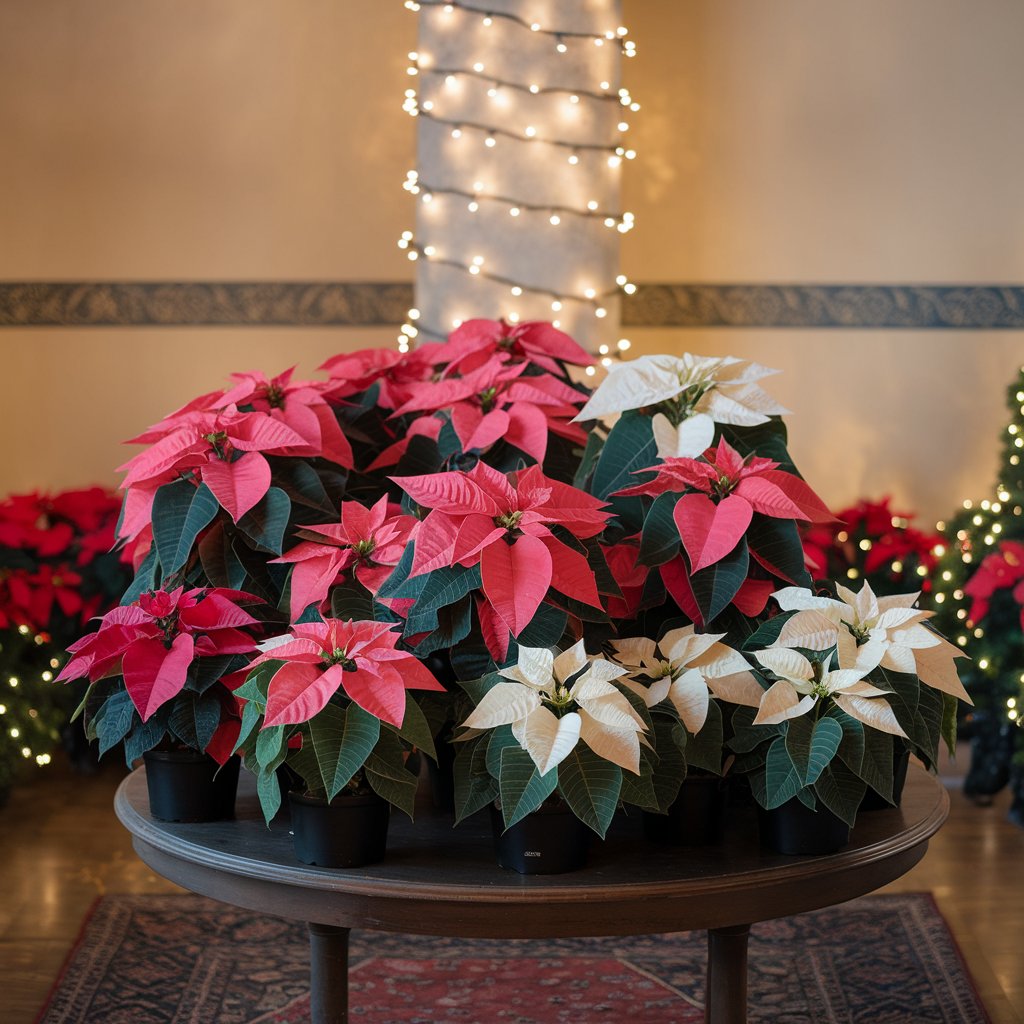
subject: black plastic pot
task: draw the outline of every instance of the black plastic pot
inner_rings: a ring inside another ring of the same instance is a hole
[[[902,793],[906,780],[909,764],[910,753],[908,749],[900,744],[896,744],[893,755],[893,777],[892,794],[893,800],[891,804],[868,786],[859,808],[860,811],[867,811],[882,810],[900,806]]]
[[[166,751],[152,750],[144,753],[151,815],[159,820],[175,822],[203,822],[229,819],[233,817],[240,762],[237,756],[231,757],[223,767],[205,753],[193,751]]]
[[[381,861],[385,857],[391,805],[374,793],[358,796],[338,795],[331,803],[293,790],[289,795],[294,848],[296,856],[302,863],[333,868],[352,868]]]
[[[566,803],[559,801],[544,804],[509,828],[505,830],[501,810],[493,803],[490,808],[492,827],[498,864],[504,868],[524,874],[551,874],[568,872],[580,869],[586,862],[591,832],[575,815]]]
[[[687,847],[719,844],[723,837],[727,796],[727,784],[725,779],[711,775],[688,775],[681,786],[678,794],[665,815],[645,811],[642,816],[645,838],[655,843]]]
[[[761,844],[778,853],[789,855],[824,855],[837,852],[849,842],[850,827],[819,801],[816,811],[812,811],[795,797],[779,807],[771,810],[763,810],[759,816]]]

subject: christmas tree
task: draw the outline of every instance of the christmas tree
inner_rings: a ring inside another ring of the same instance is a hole
[[[1024,514],[1024,366],[1007,389],[1007,403],[1012,416],[1003,432],[1001,465],[993,496],[979,502],[965,500],[960,510],[946,523],[937,524],[946,541],[946,549],[937,566],[932,597],[936,627],[964,650],[971,660],[961,663],[960,676],[975,702],[961,723],[963,737],[971,739],[971,765],[964,783],[965,793],[979,802],[986,802],[1009,783],[1014,791],[1010,817],[1024,826],[1024,733],[1018,728],[1024,705],[1024,633],[1022,615],[1024,600]]]

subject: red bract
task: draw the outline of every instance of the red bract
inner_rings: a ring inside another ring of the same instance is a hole
[[[333,410],[322,395],[326,385],[312,382],[290,382],[294,367],[271,379],[260,373],[235,373],[231,377],[239,383],[224,394],[215,404],[215,408],[221,409],[233,406],[246,406],[257,412],[263,413],[285,424],[305,440],[305,444],[276,452],[281,455],[321,457],[349,469],[354,466],[352,449],[340,427]]]
[[[323,622],[293,625],[291,629],[293,639],[267,648],[253,663],[253,667],[267,661],[284,661],[269,683],[264,726],[306,722],[324,708],[332,696],[340,689],[365,711],[394,726],[401,727],[405,714],[407,689],[443,691],[443,687],[414,655],[395,648],[400,638],[389,623],[328,619]]]
[[[432,509],[417,532],[411,577],[442,567],[480,565],[483,595],[509,632],[516,637],[528,625],[550,588],[594,607],[602,607],[594,574],[585,555],[558,540],[550,528],[558,524],[580,540],[599,535],[611,513],[603,511],[604,503],[576,488],[547,478],[536,465],[507,476],[479,462],[469,473],[453,472],[393,478],[419,505]]]
[[[640,549],[632,544],[621,543],[611,546],[601,546],[611,574],[622,596],[607,595],[607,612],[614,619],[630,620],[637,615],[644,588],[649,572],[649,568],[636,560]]]
[[[977,570],[963,587],[964,592],[973,599],[967,624],[972,627],[985,618],[989,610],[992,599],[998,590],[1011,590],[1014,601],[1021,606],[1021,623],[1024,630],[1024,545],[1014,541],[1005,541],[1000,544],[997,552],[986,556]]]
[[[802,479],[777,468],[779,464],[769,459],[753,456],[743,458],[723,438],[715,449],[708,449],[701,460],[689,458],[672,458],[644,472],[656,471],[657,476],[649,482],[622,490],[619,495],[655,495],[683,492],[675,506],[673,518],[690,561],[690,572],[696,572],[719,561],[731,552],[745,534],[755,512],[773,518],[827,523],[834,519],[823,502]]]
[[[582,428],[569,422],[584,402],[585,396],[557,378],[546,373],[526,376],[527,362],[513,363],[502,353],[464,375],[421,384],[415,392],[393,415],[450,410],[451,422],[465,451],[488,448],[502,439],[542,463],[545,456],[549,431],[577,442],[585,443],[586,435]]]
[[[369,349],[338,355],[325,362],[320,368],[329,374],[330,380],[324,387],[325,397],[336,402],[366,391],[374,384],[380,385],[376,405],[392,411],[409,399],[419,384],[430,379],[434,372],[433,352],[440,346],[435,343],[426,343],[406,353],[382,349]]]
[[[374,595],[401,558],[410,535],[418,523],[414,517],[393,512],[389,515],[388,500],[385,495],[370,510],[356,501],[341,503],[341,523],[304,526],[298,532],[305,539],[273,562],[295,564],[290,579],[290,610],[292,619],[298,619],[310,603],[323,601],[340,574],[351,569],[359,582]]]
[[[115,608],[102,617],[98,631],[87,635],[68,648],[73,656],[57,678],[62,682],[86,676],[92,683],[113,674],[122,674],[128,692],[143,721],[147,721],[159,707],[177,695],[185,685],[190,664],[199,657],[247,653],[255,649],[255,640],[242,629],[259,623],[235,602],[242,600],[257,600],[250,595],[220,588],[187,590],[179,588],[172,591],[155,591],[141,596],[135,604]]]
[[[120,536],[129,539],[151,518],[152,502],[158,487],[180,475],[192,472],[207,485],[222,506],[235,522],[259,502],[271,487],[271,469],[264,455],[280,455],[309,447],[307,440],[288,425],[263,412],[242,413],[232,406],[217,412],[194,411],[177,414],[128,443],[147,442],[158,438],[149,448],[118,468],[127,474],[122,484],[133,496],[134,502],[126,508]]]
[[[496,354],[508,353],[516,360],[531,363],[556,376],[564,377],[563,363],[581,366],[592,366],[595,360],[569,336],[549,323],[538,321],[511,324],[501,320],[472,319],[463,323],[450,335],[447,342],[434,348],[432,356],[435,365],[447,364],[446,375],[455,372],[465,374],[485,364]]]

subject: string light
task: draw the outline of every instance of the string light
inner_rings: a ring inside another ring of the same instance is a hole
[[[420,136],[437,155],[442,169],[427,172],[433,181],[420,180],[415,170],[408,173],[404,188],[418,199],[416,239],[406,231],[398,243],[410,261],[465,273],[467,279],[508,288],[511,296],[542,298],[555,314],[567,305],[570,330],[585,328],[576,318],[588,310],[596,323],[609,318],[609,298],[635,293],[637,287],[620,274],[613,287],[599,268],[588,275],[595,286],[586,288],[557,272],[543,285],[521,280],[533,267],[521,258],[522,244],[474,252],[499,227],[493,216],[507,217],[510,230],[537,232],[536,243],[543,250],[546,230],[567,231],[566,238],[586,252],[586,238],[600,245],[588,223],[625,234],[633,228],[633,213],[607,209],[609,202],[575,196],[600,196],[617,178],[608,174],[638,154],[623,140],[631,129],[631,114],[641,109],[627,88],[612,87],[613,60],[636,52],[625,27],[614,24],[596,32],[584,21],[579,31],[538,14],[528,20],[508,12],[462,2],[406,0],[409,11],[433,11],[420,33],[420,45],[410,55],[404,110],[421,119]],[[552,192],[508,171],[525,157],[527,145],[538,146],[539,168],[550,158],[545,149],[561,151],[557,164],[566,169],[552,181]],[[573,50],[577,57],[557,79],[547,81],[539,63],[520,63],[521,76],[502,75],[503,54],[520,45],[534,61],[543,61],[545,39],[554,51],[545,61],[553,70],[559,63],[556,56]],[[464,319],[429,303],[425,321],[406,322],[397,341],[403,352],[415,337],[445,337],[430,326]],[[537,315],[532,308],[510,308],[485,290],[476,301],[511,322]],[[465,167],[494,176],[490,181],[460,182],[458,173]],[[574,47],[588,42],[613,52],[589,58]],[[616,359],[630,348],[628,338],[613,348]],[[417,271],[418,282],[429,287],[430,270]],[[595,68],[591,82],[579,81],[588,67]],[[481,49],[460,52],[455,40]],[[590,137],[581,136],[580,128],[596,124]],[[480,216],[480,226],[473,228],[466,215]],[[435,61],[433,40],[446,58]],[[565,243],[552,242],[551,253]],[[499,21],[509,27],[499,32]]]
[[[636,54],[635,43],[628,38],[628,30],[623,26],[600,33],[550,28],[535,20],[529,21],[513,13],[499,10],[487,10],[453,0],[405,0],[405,8],[416,13],[422,8],[441,8],[445,14],[451,14],[456,10],[467,15],[480,17],[485,27],[490,27],[497,17],[516,24],[532,33],[551,37],[554,41],[556,52],[563,53],[567,51],[566,40],[590,41],[602,46],[605,42],[619,41],[623,56],[632,57]]]
[[[508,206],[510,216],[519,216],[523,210],[540,213],[548,217],[566,215],[605,221],[612,220],[612,225],[625,233],[634,228],[634,216],[629,210],[620,214],[599,210],[595,204],[594,208],[580,209],[564,205],[538,204],[502,195],[485,193],[483,189],[474,187],[473,191],[452,187],[443,187],[422,182],[415,171],[409,171],[403,186],[405,190],[420,197],[421,201],[429,201],[426,197],[451,196],[469,199],[478,203],[482,200]],[[629,283],[622,274],[617,281],[624,290],[631,289],[627,294],[635,292],[636,286]],[[550,221],[555,226],[561,221]]]

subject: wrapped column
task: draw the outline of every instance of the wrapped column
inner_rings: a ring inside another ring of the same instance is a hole
[[[620,82],[622,58],[636,52],[620,22],[621,0],[483,0],[478,4],[409,0],[405,6],[420,13],[418,50],[411,54],[406,109],[418,119],[418,169],[409,173],[405,187],[417,197],[415,232],[406,232],[399,243],[416,262],[416,306],[403,330],[404,338],[438,339],[466,319],[551,320],[594,351],[614,352],[619,338],[619,295],[633,288],[619,272],[619,236],[630,228],[633,217],[619,205],[622,162],[635,156],[625,136],[635,104]]]

